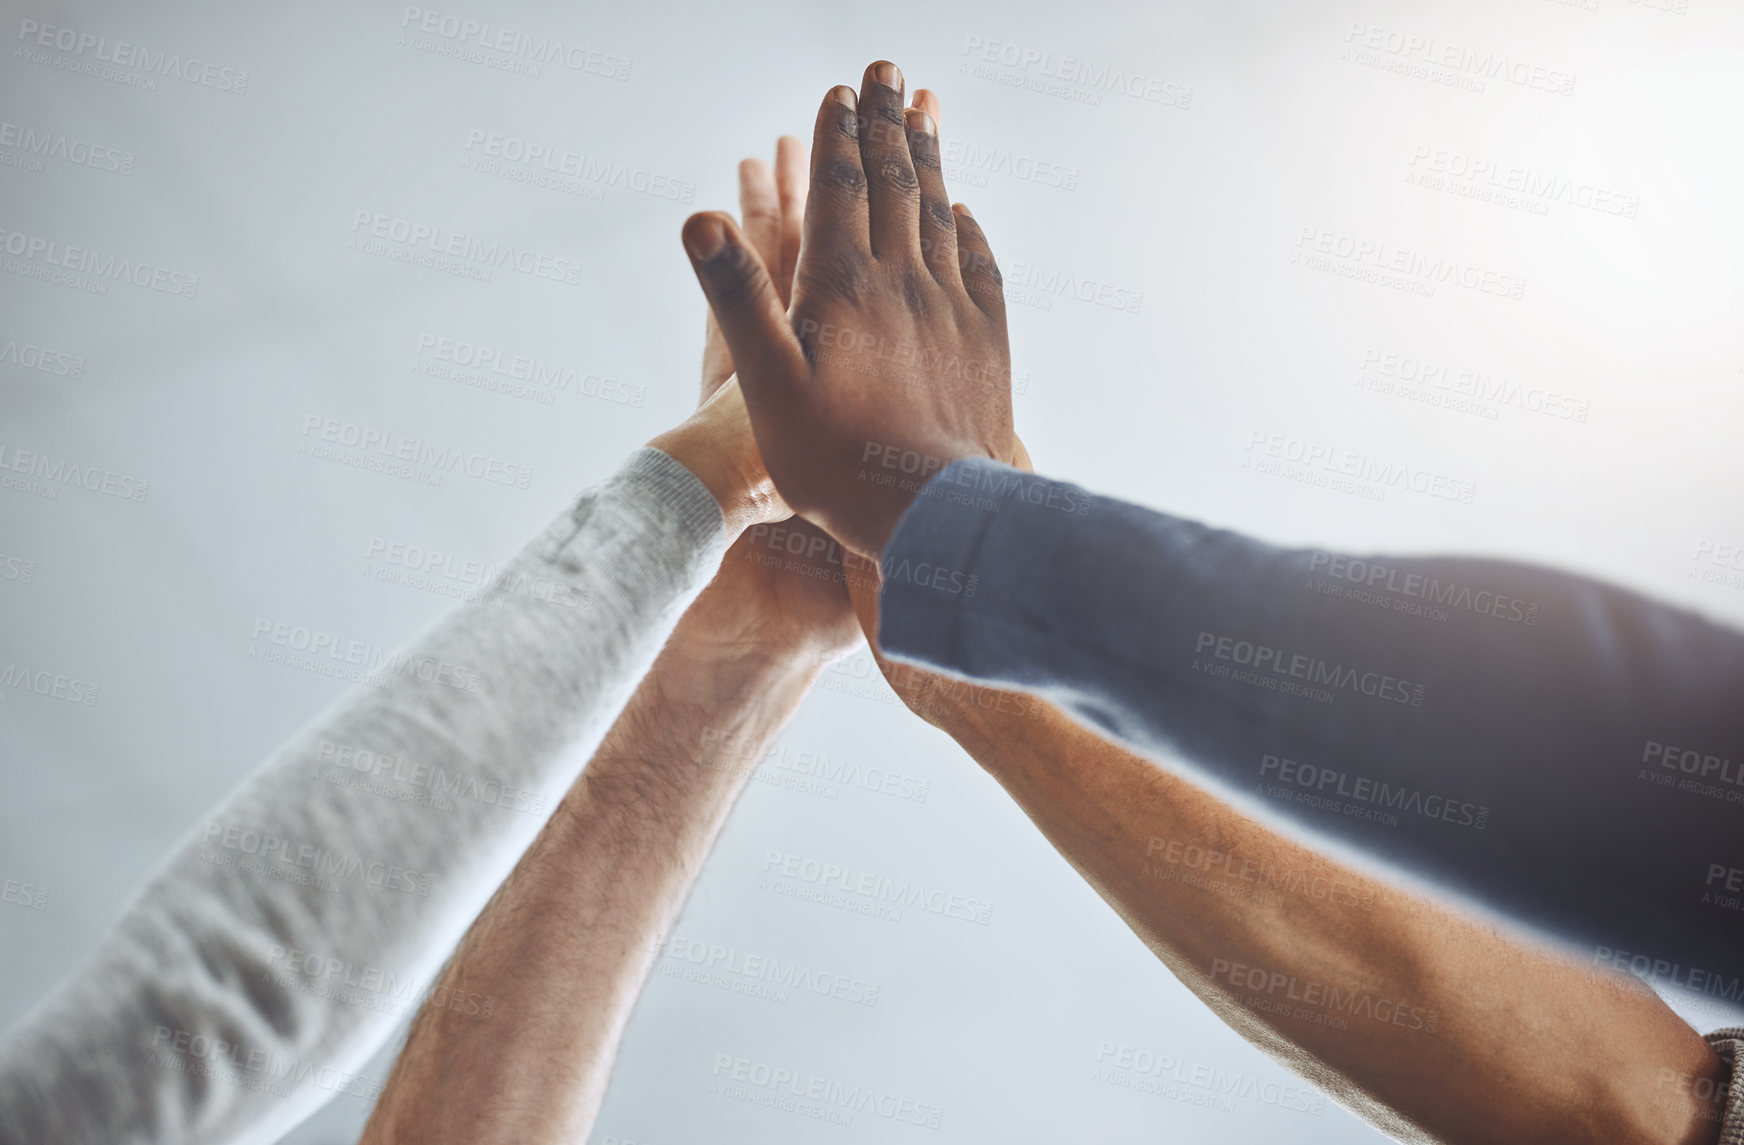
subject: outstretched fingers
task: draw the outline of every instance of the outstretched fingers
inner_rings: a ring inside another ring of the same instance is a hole
[[[870,247],[867,184],[860,152],[858,99],[852,88],[840,85],[825,95],[816,119],[810,166],[810,192],[805,204],[803,230],[805,246],[870,257]]]
[[[907,134],[918,182],[920,201],[918,225],[920,248],[923,260],[935,279],[942,285],[956,285],[960,280],[955,220],[943,177],[937,122],[931,114],[917,106],[905,112]]]
[[[777,144],[775,178],[781,215],[779,254],[777,259],[766,263],[775,276],[775,282],[784,307],[791,301],[793,280],[801,246],[809,177],[806,147],[800,140],[792,136],[781,136]]]
[[[775,173],[764,160],[749,157],[739,164],[739,194],[741,229],[766,266],[772,270],[779,265],[781,238],[782,214]]]
[[[876,61],[865,70],[859,102],[862,165],[868,187],[870,240],[873,256],[880,259],[901,258],[918,253],[919,186],[911,153],[904,111],[904,81],[900,70],[890,61]]]

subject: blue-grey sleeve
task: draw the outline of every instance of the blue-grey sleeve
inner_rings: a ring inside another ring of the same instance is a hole
[[[888,654],[957,676],[1045,695],[1106,734],[1167,758],[1316,832],[1337,838],[1578,943],[1594,958],[1671,988],[1699,993],[1733,1014],[1744,1001],[1744,634],[1612,585],[1531,565],[1483,559],[1359,556],[1276,546],[1129,504],[982,459],[950,465],[922,489],[884,552],[880,643]]]

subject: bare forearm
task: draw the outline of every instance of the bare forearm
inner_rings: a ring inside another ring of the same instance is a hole
[[[1156,766],[1092,734],[1051,708],[1041,721],[1013,719],[967,705],[939,720],[1024,808],[1040,829],[1186,985],[1249,1040],[1332,1092],[1384,1130],[1402,1139],[1459,1142],[1706,1142],[1717,1136],[1709,1107],[1680,1097],[1675,1078],[1717,1076],[1722,1066],[1703,1040],[1654,996],[1416,896],[1381,884],[1292,841]]]
[[[687,641],[688,617],[539,838],[472,927],[422,1011],[366,1131],[364,1142],[541,1142],[585,1139],[603,1097],[618,1040],[651,964],[655,939],[674,919],[716,834],[757,758],[792,713],[815,674],[815,661],[737,653]],[[489,1017],[476,1013],[478,999],[487,1000]]]

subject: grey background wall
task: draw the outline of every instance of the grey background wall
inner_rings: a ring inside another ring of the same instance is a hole
[[[40,908],[0,902],[0,1024],[14,1019],[90,950],[159,858],[276,744],[343,691],[344,681],[262,658],[279,623],[390,648],[418,632],[470,586],[467,562],[491,564],[693,403],[704,309],[677,239],[689,211],[735,205],[735,163],[809,127],[821,94],[883,55],[942,96],[948,179],[986,225],[1008,278],[1019,426],[1041,468],[1131,499],[1286,541],[1362,551],[1470,551],[1543,561],[1613,578],[1735,621],[1744,620],[1740,281],[1744,14],[1719,0],[1332,3],[686,4],[59,4],[7,4],[0,95],[0,770],[0,877],[47,891]],[[958,748],[901,709],[861,652],[828,674],[740,804],[638,1009],[594,1141],[650,1145],[703,1141],[1365,1141],[1377,1136],[1230,1033],[1168,975]],[[710,1092],[720,1054],[867,1084],[944,1109],[938,1132],[862,1113],[840,1126]],[[799,899],[768,866],[772,852],[909,878],[992,905],[985,926],[911,909],[885,919]],[[466,450],[527,481],[394,475],[344,465],[312,451],[329,423]],[[682,970],[710,947],[791,961],[877,989],[870,1006],[805,990],[771,995],[717,963],[712,979]],[[309,1145],[354,1139],[368,1104],[345,1094],[288,1139]],[[529,251],[523,267],[420,254],[413,231]],[[131,278],[62,272],[46,243],[130,261]],[[482,45],[501,28],[565,46],[543,63]],[[94,490],[29,475],[29,453],[104,475]],[[857,766],[855,781],[797,785],[814,755]],[[496,373],[479,351],[538,360],[549,385]],[[43,696],[16,681],[45,670],[80,684]],[[1122,1046],[1164,1066],[1118,1082]],[[139,65],[161,53],[184,61],[180,74]]]

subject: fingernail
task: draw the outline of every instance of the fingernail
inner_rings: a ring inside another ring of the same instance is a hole
[[[902,74],[896,65],[887,61],[880,61],[874,67],[874,77],[878,82],[899,92],[903,90],[903,79]]]
[[[696,262],[708,262],[725,247],[727,238],[725,228],[719,220],[711,217],[704,217],[685,229],[684,240],[687,250]]]
[[[931,117],[923,109],[911,108],[905,111],[905,125],[910,129],[929,136],[936,136],[936,127]]]
[[[975,218],[967,205],[960,202],[953,204],[953,210],[958,212],[972,219]]]
[[[838,102],[850,109],[857,109],[857,98],[854,89],[844,85],[833,88],[833,94]]]

